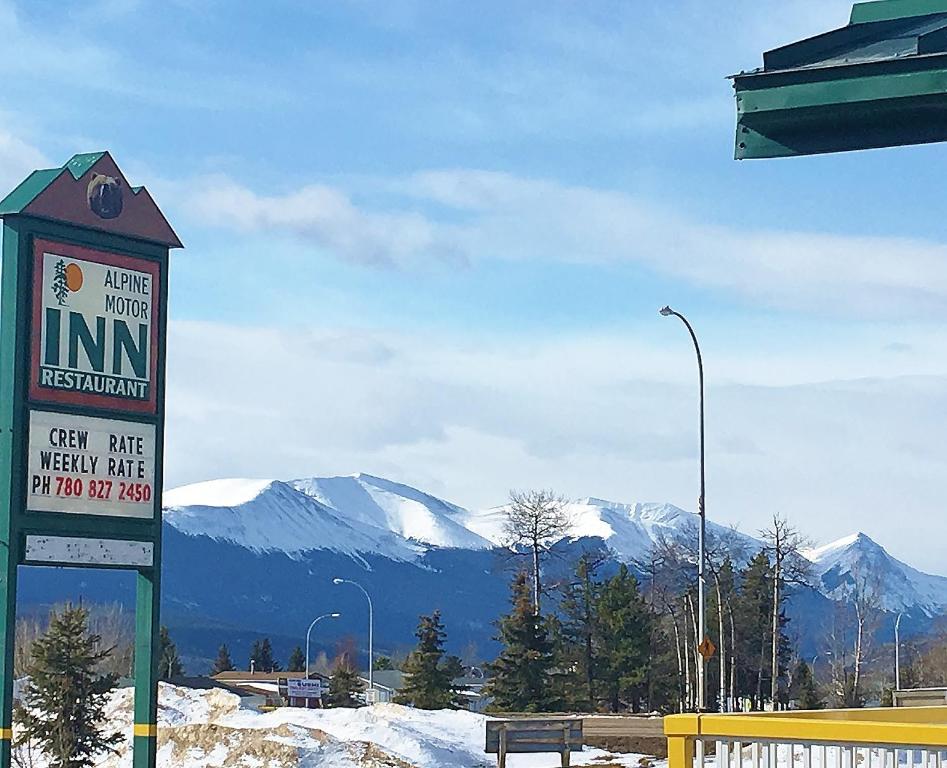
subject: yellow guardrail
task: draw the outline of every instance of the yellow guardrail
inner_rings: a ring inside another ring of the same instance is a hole
[[[874,756],[881,756],[881,766],[927,766],[932,756],[938,768],[942,765],[942,755],[947,749],[947,707],[916,707],[918,708],[838,710],[732,714],[690,714],[667,716],[664,721],[665,734],[668,740],[669,768],[693,768],[696,757],[701,764],[710,744],[716,753],[718,766],[740,768],[746,759],[755,767],[800,764],[806,768],[847,768],[864,764],[874,766]]]

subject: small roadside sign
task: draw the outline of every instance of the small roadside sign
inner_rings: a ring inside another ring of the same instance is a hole
[[[710,660],[714,655],[716,651],[716,647],[710,639],[709,637],[705,636],[701,643],[698,646],[697,650],[703,658],[705,662]]]
[[[296,679],[290,678],[286,680],[287,688],[287,697],[292,698],[317,699],[322,698],[323,692],[322,681],[319,679]]]

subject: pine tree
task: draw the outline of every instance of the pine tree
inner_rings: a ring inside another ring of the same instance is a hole
[[[636,713],[647,700],[647,689],[651,626],[651,618],[646,605],[638,590],[637,580],[623,563],[618,573],[603,585],[597,601],[597,656],[594,660],[595,676],[601,680],[604,696],[610,711],[617,712],[627,703]]]
[[[797,704],[798,709],[805,710],[816,710],[823,709],[825,704],[819,693],[818,688],[810,667],[804,660],[800,660],[794,670],[790,696]]]
[[[594,642],[597,631],[597,601],[601,584],[594,580],[594,564],[587,553],[581,556],[576,568],[575,578],[564,587],[560,610],[562,614],[561,649],[558,655],[570,670],[570,680],[566,687],[566,701],[568,706],[587,711],[594,710],[596,699],[596,681],[594,675]]]
[[[463,702],[458,691],[453,688],[453,680],[463,668],[456,656],[444,660],[444,642],[447,634],[441,622],[439,610],[428,616],[421,615],[416,635],[419,644],[404,663],[405,682],[395,702],[429,710],[461,707]]]
[[[302,649],[300,646],[296,646],[290,655],[287,667],[287,672],[306,672],[306,660]]]
[[[356,693],[363,690],[363,685],[355,668],[347,654],[342,654],[336,661],[329,683],[329,691],[326,704],[333,707],[357,707],[362,704],[356,697]]]
[[[24,692],[23,704],[16,708],[16,718],[22,726],[17,743],[35,742],[47,756],[49,768],[84,768],[93,764],[96,755],[111,750],[123,737],[117,733],[106,733],[104,727],[105,707],[109,692],[115,685],[115,676],[98,674],[97,668],[111,651],[98,649],[100,637],[88,631],[88,613],[84,608],[68,606],[61,613],[53,614],[46,634],[34,642],[27,671],[29,682]]]
[[[251,648],[250,658],[251,664],[256,672],[277,672],[281,670],[280,666],[276,661],[274,657],[271,643],[269,638],[265,638],[261,641],[257,640],[253,644]]]
[[[381,655],[375,658],[374,663],[374,670],[378,671],[393,670],[394,666],[392,659],[388,656]]]
[[[168,629],[165,625],[160,628],[159,641],[160,645],[159,652],[159,661],[158,665],[159,679],[166,681],[179,677],[183,674],[183,665],[177,652],[175,643],[171,639]]]
[[[519,572],[512,582],[511,597],[512,611],[498,621],[499,634],[497,638],[504,646],[495,662],[487,666],[493,675],[485,687],[485,693],[493,698],[493,708],[500,711],[547,712],[562,708],[555,689],[553,645],[549,637],[548,624],[544,618],[535,613],[528,577],[525,572]]]
[[[212,670],[212,674],[215,675],[234,670],[234,668],[227,644],[222,644],[219,648]]]
[[[770,621],[773,591],[771,565],[765,552],[760,552],[746,565],[741,574],[742,586],[735,605],[736,623],[742,634],[737,638],[738,676],[738,689],[752,700],[756,709],[761,709],[770,689],[771,663],[769,649],[771,637]]]
[[[261,655],[260,662],[264,670],[272,672],[276,672],[281,671],[281,667],[275,658],[269,638],[264,638],[261,645]]]

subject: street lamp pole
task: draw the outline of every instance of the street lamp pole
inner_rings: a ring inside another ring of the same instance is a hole
[[[700,466],[700,489],[698,505],[699,523],[698,554],[698,621],[700,638],[697,642],[702,643],[707,634],[705,604],[706,517],[705,502],[705,440],[704,417],[704,376],[701,352],[696,335],[689,321],[680,313],[666,306],[659,311],[662,316],[674,316],[683,322],[691,337],[696,352],[698,368],[700,397],[699,416]],[[704,711],[706,707],[706,683],[707,661],[701,655],[702,661],[698,666],[698,711]]]
[[[342,615],[339,613],[331,613],[327,614],[323,614],[312,621],[307,631],[306,638],[306,665],[305,669],[306,673],[306,678],[309,679],[310,671],[310,635],[313,628],[320,621],[327,618],[338,618]]]
[[[371,598],[367,591],[358,583],[354,581],[340,578],[335,578],[332,583],[336,585],[345,584],[349,584],[357,587],[364,595],[368,602],[369,614],[369,653],[368,666],[369,696],[374,695],[373,680],[373,607]]]
[[[895,689],[899,691],[901,687],[900,648],[900,639],[899,637],[900,625],[903,613],[898,614],[895,624],[895,664],[896,682]]]

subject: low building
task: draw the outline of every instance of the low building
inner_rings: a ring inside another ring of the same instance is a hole
[[[373,699],[374,703],[391,703],[404,687],[406,674],[399,670],[379,670],[373,672],[374,694]],[[453,683],[455,687],[461,690],[467,709],[473,712],[483,712],[489,704],[492,699],[483,695],[482,689],[487,680],[482,677],[472,677],[468,676],[454,679]],[[368,686],[367,675],[361,675],[361,680],[367,690]]]
[[[218,682],[237,689],[261,700],[260,706],[267,707],[290,706],[317,708],[323,706],[322,698],[300,698],[290,696],[287,686],[288,678],[305,678],[305,673],[277,672],[253,672],[234,670],[214,675],[212,679]],[[329,677],[314,672],[309,674],[309,679],[322,681],[322,691],[328,690]]]

